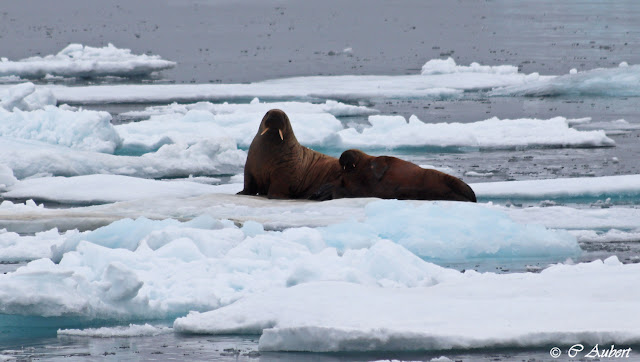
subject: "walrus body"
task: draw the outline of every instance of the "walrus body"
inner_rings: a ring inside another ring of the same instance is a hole
[[[260,125],[259,129],[250,146],[244,172],[244,189],[238,194],[251,195],[265,195],[269,198],[284,198],[293,199],[308,198],[315,193],[323,185],[334,182],[338,179],[341,173],[341,168],[337,159],[312,150],[299,144],[294,134],[288,117],[282,110],[272,109],[265,114]]]
[[[326,185],[314,195],[315,199],[325,200],[333,198],[354,197],[376,197],[386,199],[444,200],[476,202],[476,196],[472,189],[460,179],[436,170],[424,169],[414,164],[395,157],[384,156],[376,157],[367,154],[359,150],[346,150],[340,157],[339,162],[342,169],[342,174],[339,180],[330,185]]]

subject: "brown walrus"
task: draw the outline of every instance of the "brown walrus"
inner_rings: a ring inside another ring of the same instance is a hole
[[[321,186],[336,181],[341,173],[341,168],[337,159],[312,150],[299,144],[294,134],[288,117],[282,110],[272,109],[265,114],[260,125],[259,129],[250,146],[244,172],[244,189],[237,194],[252,195],[265,195],[270,198],[287,198],[291,199],[308,198],[319,190]]]
[[[319,200],[324,200],[347,197],[376,197],[386,199],[446,200],[476,202],[476,196],[472,189],[463,181],[455,177],[436,170],[424,169],[412,163],[395,157],[383,156],[375,157],[358,150],[352,149],[342,153],[339,160],[342,171],[341,177],[336,181],[321,188],[312,198]]]

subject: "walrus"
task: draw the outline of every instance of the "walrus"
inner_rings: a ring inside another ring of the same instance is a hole
[[[316,193],[321,186],[336,181],[341,173],[341,168],[337,158],[326,155],[310,149],[301,145],[296,138],[288,117],[282,110],[272,109],[267,112],[262,120],[257,133],[250,145],[244,171],[244,189],[237,194],[248,195],[265,195],[269,198],[290,199],[305,199]]]
[[[424,169],[415,164],[395,157],[385,156],[374,157],[356,149],[352,149],[343,152],[339,158],[342,174],[338,180],[322,186],[311,198],[318,200],[325,200],[338,198],[363,197],[376,197],[386,199],[444,200],[477,202],[476,195],[469,185],[455,177],[439,171],[430,169]]]

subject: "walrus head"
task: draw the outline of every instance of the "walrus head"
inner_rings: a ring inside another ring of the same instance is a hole
[[[284,137],[291,132],[291,125],[288,117],[285,112],[279,109],[272,109],[267,112],[263,118],[259,130],[259,136],[263,136],[266,134],[271,137],[279,137],[281,142],[284,141]]]
[[[358,169],[361,169],[365,167],[369,168],[376,180],[380,180],[384,175],[388,168],[388,166],[383,157],[373,157],[359,150],[351,149],[342,153],[339,159],[340,165],[344,173],[348,173],[353,172]]]

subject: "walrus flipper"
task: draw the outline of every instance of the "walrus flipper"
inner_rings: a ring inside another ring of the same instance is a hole
[[[329,183],[322,185],[319,189],[310,196],[308,198],[309,200],[322,201],[332,200],[334,197],[334,191],[335,187],[332,183]]]

